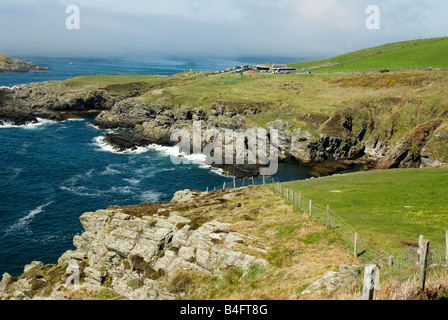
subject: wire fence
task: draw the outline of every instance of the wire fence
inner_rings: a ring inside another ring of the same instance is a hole
[[[370,295],[370,299],[385,300],[402,300],[413,299],[422,294],[422,283],[428,298],[434,298],[443,287],[448,293],[448,231],[442,231],[428,235],[428,238],[420,236],[419,243],[404,251],[399,254],[393,255],[386,252],[381,248],[374,245],[364,238],[349,224],[328,206],[321,205],[308,198],[304,197],[301,192],[283,186],[279,180],[269,177],[257,177],[259,178],[237,179],[223,184],[223,189],[244,187],[252,185],[267,185],[289,202],[302,213],[307,214],[325,224],[336,233],[353,256],[358,257],[363,264],[331,295],[334,300],[354,300],[365,299],[369,294],[366,290],[369,286],[366,279],[370,279],[374,285],[374,294]],[[427,254],[423,257],[423,243],[427,239],[430,244]],[[367,266],[375,266],[375,273],[369,277],[366,274]],[[423,274],[423,263],[425,266]]]

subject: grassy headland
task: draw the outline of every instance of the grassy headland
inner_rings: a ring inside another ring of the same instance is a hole
[[[27,72],[33,70],[49,70],[49,68],[47,67],[41,67],[31,62],[25,62],[18,59],[11,58],[7,56],[4,54],[0,53],[0,72]]]
[[[369,104],[384,121],[386,127],[393,114],[401,131],[408,131],[418,124],[444,115],[448,101],[445,89],[448,84],[448,72],[404,72],[389,74],[339,74],[335,73],[303,75],[265,75],[255,74],[242,76],[231,74],[217,75],[205,77],[200,73],[188,73],[175,75],[170,77],[152,76],[93,76],[77,77],[63,82],[71,90],[92,90],[105,89],[117,93],[136,90],[138,96],[134,98],[146,102],[152,102],[176,106],[180,104],[193,108],[202,107],[207,110],[216,103],[228,102],[247,103],[265,103],[265,109],[249,118],[254,125],[265,126],[267,122],[278,119],[288,120],[296,128],[301,128],[317,133],[321,125],[338,110]]]
[[[444,37],[442,38],[435,38],[406,41],[393,43],[348,53],[331,58],[313,61],[289,64],[290,67],[306,70],[315,70],[321,72],[344,71],[378,71],[382,69],[400,70],[405,69],[440,68],[448,68],[448,58],[447,54],[448,48],[448,38]]]

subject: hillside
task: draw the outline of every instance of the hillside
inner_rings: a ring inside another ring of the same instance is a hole
[[[377,71],[385,69],[395,70],[414,69],[444,69],[448,68],[448,38],[435,38],[407,41],[388,44],[377,47],[352,52],[331,58],[314,61],[287,64],[288,66],[304,70],[313,70],[319,72],[348,71]]]
[[[448,84],[448,71],[406,71],[384,73],[376,72],[327,72],[307,74],[265,74],[251,71],[244,74],[201,72],[186,72],[167,77],[152,75],[113,75],[76,77],[65,81],[34,84],[0,92],[0,122],[24,123],[38,112],[44,117],[59,120],[90,110],[102,110],[93,123],[103,129],[123,128],[128,129],[108,136],[106,141],[119,151],[155,143],[169,146],[173,128],[192,128],[192,120],[204,120],[208,128],[229,129],[257,127],[280,130],[280,160],[291,160],[310,167],[317,176],[356,167],[363,169],[414,168],[422,166],[442,166],[448,163],[448,99],[445,91]],[[446,38],[394,43],[337,57],[330,61],[341,63],[339,67],[384,56],[391,55],[397,60],[401,53],[407,52],[410,57],[421,57],[424,53],[433,55],[427,59],[439,65],[445,56],[438,54],[448,42]],[[255,174],[253,167],[236,172],[231,167],[228,171],[237,176],[251,176]],[[379,50],[385,53],[376,54]]]
[[[7,56],[4,54],[0,53],[0,72],[27,72],[35,70],[49,70],[49,68],[47,67],[43,67],[39,66],[34,63],[30,62],[25,62],[18,59],[11,58]]]

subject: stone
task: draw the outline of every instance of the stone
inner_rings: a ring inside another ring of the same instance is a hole
[[[172,202],[189,202],[193,201],[194,197],[196,194],[191,191],[188,189],[185,190],[177,191],[174,195],[171,201]]]
[[[215,220],[207,222],[195,230],[191,230],[188,224],[192,221],[176,212],[168,211],[169,215],[164,214],[159,217],[151,217],[151,220],[126,215],[120,210],[97,210],[99,211],[83,214],[81,220],[87,230],[79,236],[75,236],[73,240],[77,250],[68,250],[58,260],[58,264],[81,266],[81,260],[89,263],[81,270],[85,281],[80,287],[71,290],[89,290],[93,292],[103,289],[103,283],[109,276],[114,291],[123,297],[129,299],[172,299],[176,296],[166,290],[166,283],[180,270],[193,270],[208,275],[220,275],[222,269],[234,266],[248,270],[252,264],[268,265],[266,261],[242,252],[235,251],[233,247],[244,242],[246,236],[231,230],[231,224]],[[25,278],[19,282],[15,282],[8,287],[8,298],[19,299],[28,299],[31,285]],[[65,283],[63,278],[60,284],[56,283],[50,296],[46,297],[35,296],[31,299],[55,299],[62,300],[67,298],[62,291]],[[159,280],[143,279],[141,271],[146,267],[142,263],[166,276]],[[4,274],[0,287],[4,291],[11,278],[8,274]],[[26,272],[43,265],[39,262],[34,262],[25,268]],[[181,201],[186,197],[190,192],[183,192],[180,197]],[[184,224],[181,229],[177,229],[179,224]],[[0,298],[4,293],[0,289]],[[133,269],[136,262],[137,269]]]
[[[10,274],[6,273],[4,273],[2,277],[2,279],[0,283],[0,298],[3,293],[4,295],[5,290],[10,282],[12,278],[12,276]]]
[[[112,236],[108,235],[105,240],[105,245],[106,249],[115,252],[124,258],[128,257],[130,251],[134,248],[135,244],[133,241],[129,240],[124,240],[116,238]]]
[[[96,286],[100,286],[102,283],[105,277],[105,274],[102,272],[90,267],[86,267],[84,270],[84,273],[87,281],[92,284]]]
[[[44,265],[42,262],[38,261],[35,261],[31,262],[31,264],[25,266],[24,269],[23,273],[26,273],[36,268],[41,267]]]
[[[331,271],[326,272],[322,277],[310,285],[306,290],[301,293],[303,294],[307,294],[315,292],[319,290],[325,289],[330,292],[336,290],[340,288],[349,280],[358,276],[360,267],[356,265],[350,266],[344,265],[339,266],[339,272]]]
[[[196,260],[196,256],[195,249],[192,247],[181,247],[178,252],[178,256],[182,258],[187,261],[194,259]]]

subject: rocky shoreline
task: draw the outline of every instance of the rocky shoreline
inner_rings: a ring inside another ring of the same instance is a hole
[[[193,134],[193,122],[201,122],[203,137],[202,148],[212,142],[225,149],[234,147],[226,144],[222,139],[214,140],[217,132],[223,133],[227,130],[240,131],[241,139],[248,139],[244,132],[250,129],[260,129],[250,124],[248,117],[265,112],[274,105],[268,103],[216,101],[206,108],[201,107],[193,108],[187,105],[167,105],[160,103],[147,102],[136,92],[113,92],[106,87],[95,90],[74,90],[59,82],[23,85],[12,89],[0,88],[0,124],[22,125],[28,123],[37,122],[37,117],[59,121],[75,117],[84,112],[94,111],[99,113],[92,123],[101,129],[119,129],[105,136],[105,141],[118,151],[130,150],[154,144],[165,146],[174,146],[177,142],[171,141],[171,134],[176,130],[184,130]],[[268,131],[275,129],[279,131],[278,148],[279,161],[294,161],[306,167],[317,176],[321,176],[355,168],[359,170],[418,167],[423,166],[440,166],[444,163],[436,158],[433,152],[424,147],[431,141],[443,139],[446,130],[445,121],[438,118],[418,126],[395,143],[389,142],[395,128],[385,129],[385,136],[372,136],[376,119],[369,115],[360,115],[361,111],[348,108],[338,110],[332,117],[321,117],[317,120],[310,116],[311,121],[319,121],[319,135],[300,129],[293,129],[287,121],[277,120],[269,122],[264,129]],[[247,161],[249,154],[244,154],[245,164],[211,165],[222,169],[229,174],[239,177],[248,177],[257,175],[262,164],[249,165]],[[238,156],[234,150],[234,159]]]
[[[185,213],[193,208],[210,207],[218,205],[225,205],[242,190],[205,192],[184,190],[176,193],[170,203],[153,203],[129,208],[111,207],[107,209],[83,214],[80,219],[85,232],[72,240],[77,250],[69,250],[60,257],[57,265],[48,265],[35,261],[24,267],[24,274],[18,278],[5,273],[0,283],[0,300],[27,300],[31,299],[66,300],[78,293],[81,297],[86,291],[97,292],[105,290],[114,297],[135,300],[173,300],[179,295],[168,290],[170,280],[178,273],[184,270],[192,271],[209,276],[218,276],[230,268],[240,268],[246,272],[254,265],[267,267],[267,260],[244,252],[250,250],[259,255],[265,255],[267,251],[263,244],[257,242],[255,238],[234,231],[231,224],[204,217],[189,216]],[[241,245],[250,242],[256,242],[257,246]]]
[[[48,67],[44,67],[40,66],[32,62],[25,62],[18,59],[14,59],[0,53],[0,72],[18,72],[25,73],[31,71],[41,71],[52,70]]]

